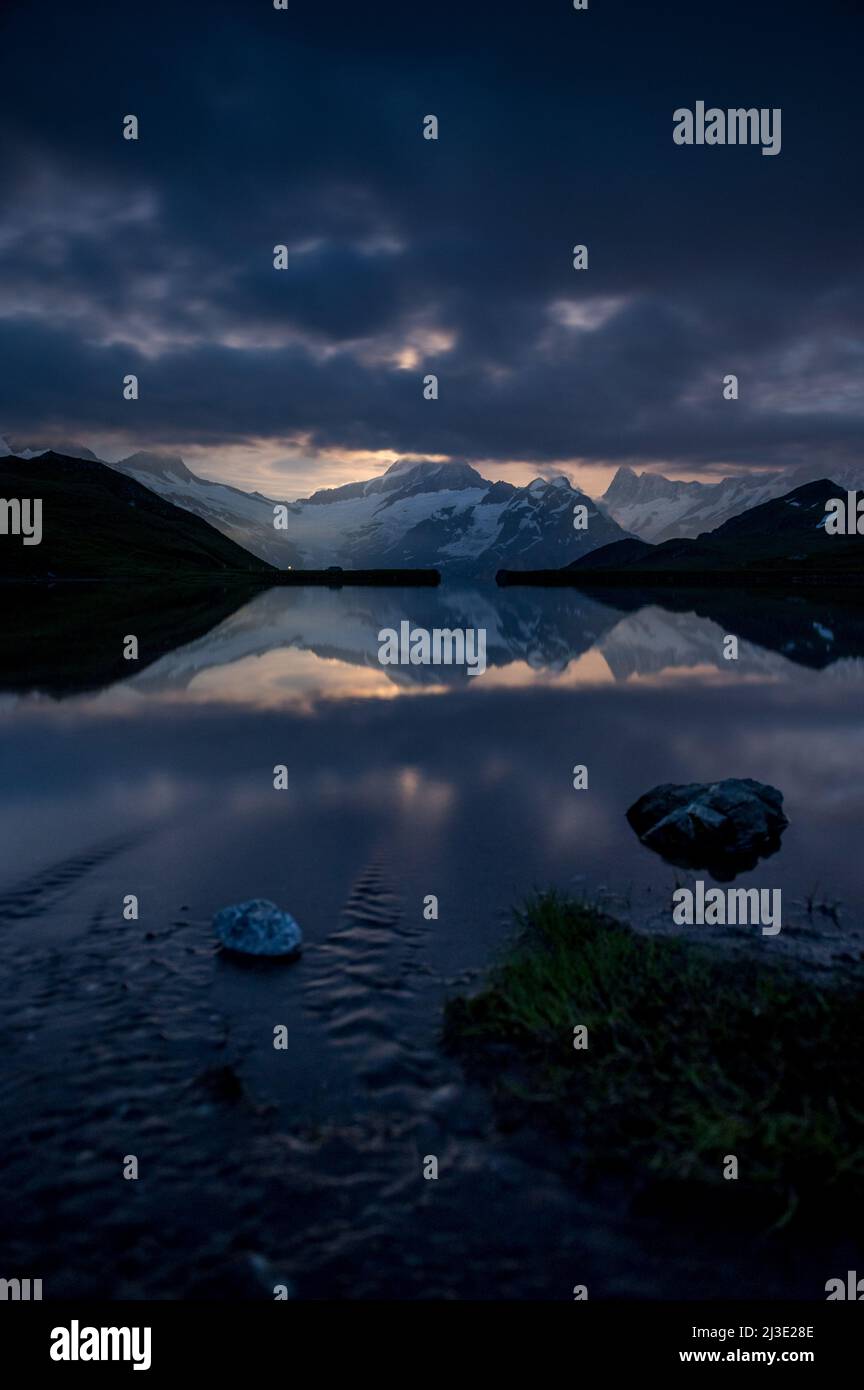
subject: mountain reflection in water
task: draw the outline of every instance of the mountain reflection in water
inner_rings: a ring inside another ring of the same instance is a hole
[[[44,1277],[51,1296],[185,1297],[204,1292],[272,1298],[273,1283],[288,1282],[300,1297],[567,1297],[577,1276],[601,1297],[822,1296],[811,1274],[835,1269],[834,1247],[814,1261],[745,1241],[658,1226],[555,1174],[542,1151],[514,1147],[494,1129],[485,1099],[437,1047],[443,1000],[476,979],[512,931],[511,907],[534,886],[590,891],[645,930],[669,930],[670,898],[679,874],[637,842],[624,811],[654,785],[748,775],[782,789],[790,824],[778,853],[746,876],[747,887],[783,887],[784,930],[759,948],[816,969],[861,956],[860,840],[864,723],[857,691],[864,667],[859,609],[821,601],[697,597],[699,611],[629,596],[626,609],[574,592],[444,588],[436,591],[283,590],[177,599],[75,592],[7,593],[0,681],[0,932],[0,978],[7,1066],[3,1075],[2,1219],[11,1266]],[[210,920],[219,907],[256,896],[274,899],[303,926],[305,954],[288,972],[237,971],[215,953]],[[486,627],[488,671],[473,679],[458,669],[378,665],[378,632],[406,618],[416,627]],[[114,651],[94,639],[95,603],[110,606]],[[123,1153],[137,1153],[146,1180],[127,1185],[118,1174]],[[127,633],[140,635],[141,662],[117,660]],[[439,1156],[440,1182],[417,1178],[427,1153]],[[723,636],[740,636],[739,661],[723,660]],[[139,895],[140,921],[122,919],[126,894]],[[588,766],[588,791],[573,790],[573,765]],[[287,1025],[290,1050],[275,1052],[272,1028]],[[288,790],[274,791],[273,767],[288,767]],[[439,898],[438,920],[423,919],[427,894]]]
[[[488,668],[480,684],[595,683],[687,676],[697,680],[786,680],[799,668],[857,680],[864,657],[864,605],[808,596],[769,597],[731,591],[678,593],[618,590],[588,595],[572,590],[469,588],[357,590],[216,588],[144,590],[71,587],[44,590],[8,589],[0,666],[0,691],[23,693],[33,690],[59,698],[124,682],[152,697],[182,690],[194,698],[262,704],[311,695],[385,697],[422,688],[457,688],[471,683],[464,666],[380,666],[378,632],[408,619],[413,628],[485,628]],[[121,648],[127,632],[139,637],[139,661],[124,661]],[[739,659],[734,664],[723,657],[725,634],[739,637]]]

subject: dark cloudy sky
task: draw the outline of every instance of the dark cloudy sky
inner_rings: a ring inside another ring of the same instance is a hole
[[[581,13],[567,0],[347,3],[343,0],[291,0],[283,13],[268,0],[76,1],[5,0],[0,36],[4,56],[0,257],[0,430],[19,440],[79,439],[112,458],[138,447],[181,451],[196,470],[284,496],[375,473],[403,454],[471,460],[487,475],[519,479],[560,470],[597,492],[621,461],[690,478],[749,468],[860,457],[862,437],[862,5],[854,0],[594,1]],[[672,143],[672,111],[702,99],[710,106],[782,107],[782,153],[772,158],[748,147],[682,148]],[[124,403],[120,386],[127,371],[139,374],[142,399]],[[122,140],[122,118],[134,112],[141,123],[138,143]],[[439,374],[440,400],[422,400],[423,373]],[[433,112],[441,123],[438,143],[422,139],[422,118]],[[589,245],[589,272],[572,270],[573,243]],[[740,375],[740,401],[721,399],[725,373]],[[288,244],[290,269],[273,270],[274,244]]]

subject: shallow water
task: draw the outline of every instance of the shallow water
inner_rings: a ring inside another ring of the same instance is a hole
[[[435,590],[269,590],[218,619],[212,629],[162,655],[142,648],[137,675],[82,683],[71,621],[47,677],[42,649],[37,692],[6,657],[0,681],[0,976],[3,1052],[2,1218],[6,1272],[43,1278],[46,1297],[271,1297],[278,1282],[300,1297],[565,1297],[581,1281],[598,1297],[820,1296],[843,1245],[741,1247],[740,1236],[680,1229],[668,1216],[635,1211],[622,1189],[579,1191],[557,1160],[527,1138],[497,1133],[486,1099],[436,1045],[443,999],[474,981],[512,929],[510,909],[536,885],[600,894],[643,930],[670,930],[670,893],[685,877],[639,845],[623,812],[654,784],[748,775],[781,788],[790,822],[780,852],[737,882],[783,889],[785,927],[778,938],[736,934],[766,959],[789,955],[815,973],[863,958],[859,839],[864,807],[864,645],[854,610],[800,602],[751,604],[725,594],[716,613],[633,603],[629,612],[570,591]],[[217,953],[209,924],[217,908],[250,897],[273,898],[302,923],[307,948],[296,966],[244,966]],[[377,632],[404,619],[413,625],[486,628],[489,669],[473,679],[455,668],[381,667]],[[723,660],[723,635],[741,633],[739,661]],[[588,765],[589,790],[572,789],[573,764]],[[123,921],[124,895],[139,896],[140,920]],[[124,1155],[138,1156],[138,1182],[123,1180]],[[438,1157],[439,1181],[423,1181],[424,1156]],[[273,790],[275,765],[288,767],[288,790]],[[438,921],[423,919],[427,894],[439,898]],[[277,1024],[288,1027],[287,1052],[271,1045]]]

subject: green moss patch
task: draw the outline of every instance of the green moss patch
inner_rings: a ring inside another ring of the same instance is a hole
[[[864,1038],[864,1002],[859,986],[817,987],[788,970],[750,958],[734,960],[688,942],[640,935],[587,903],[549,893],[533,897],[517,915],[519,935],[491,971],[485,988],[475,996],[453,998],[445,1008],[444,1043],[492,1085],[510,1123],[541,1122],[580,1142],[568,1145],[584,1167],[635,1172],[654,1181],[733,1187],[723,1179],[724,1155],[737,1155],[741,1180],[765,1195],[773,1219],[786,1220],[797,1210],[845,1209],[855,1225],[854,1205],[864,1193],[864,1098],[861,1075]],[[574,1050],[574,1026],[588,1026],[588,1049]]]

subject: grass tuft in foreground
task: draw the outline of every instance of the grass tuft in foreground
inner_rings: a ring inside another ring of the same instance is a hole
[[[860,1070],[864,1049],[864,1001],[860,987],[818,988],[789,971],[752,959],[731,959],[687,942],[639,935],[587,903],[549,893],[531,898],[517,915],[520,933],[477,995],[456,997],[445,1006],[444,1041],[472,1070],[491,1082],[510,1122],[550,1124],[573,1139],[587,1169],[624,1170],[665,1182],[734,1186],[722,1178],[724,1154],[737,1155],[741,1179],[762,1193],[774,1218],[787,1220],[800,1204],[811,1211],[858,1201],[864,1194],[864,1092]],[[588,1025],[588,1050],[573,1049],[575,1025]]]

